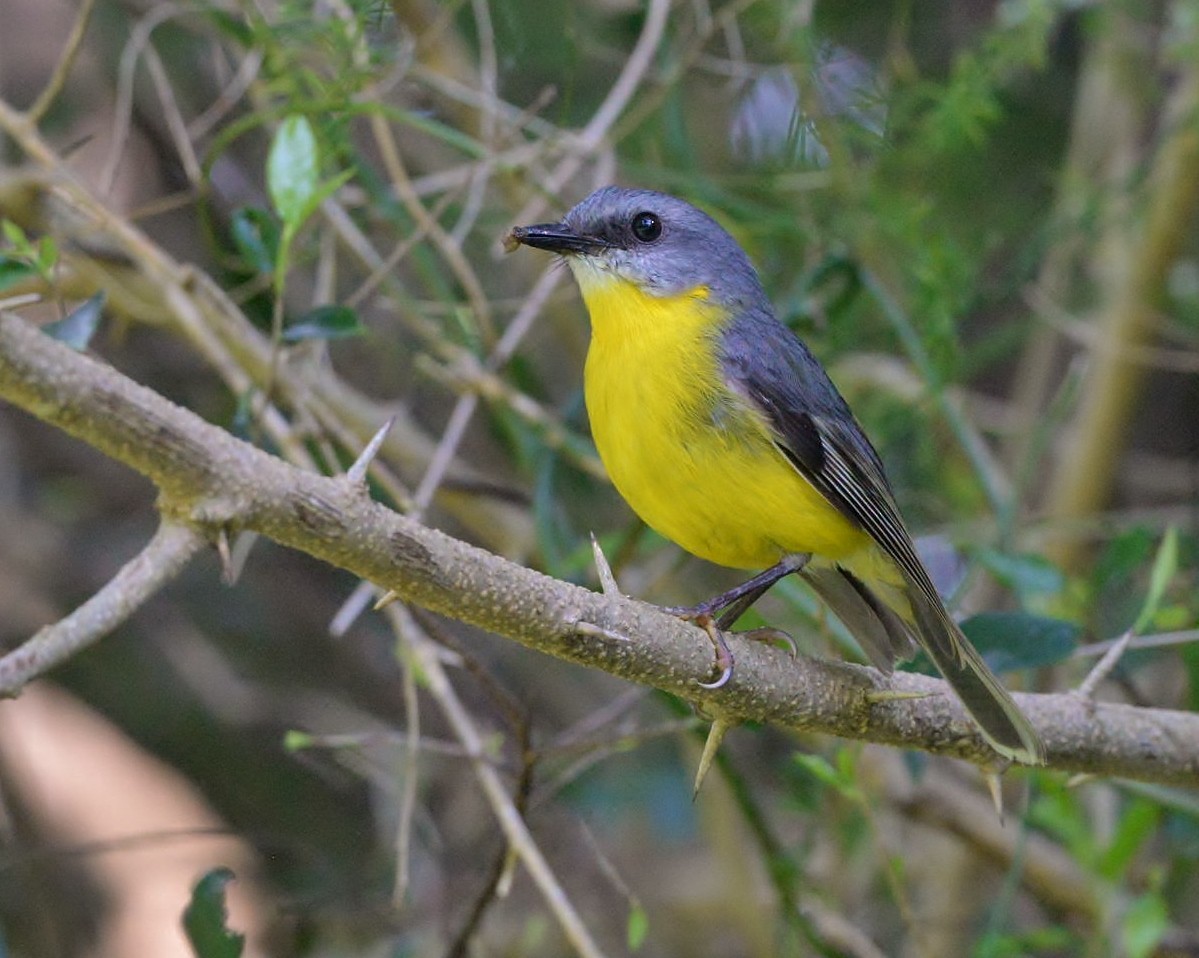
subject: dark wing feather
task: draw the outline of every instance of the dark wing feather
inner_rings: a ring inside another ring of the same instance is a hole
[[[914,634],[975,719],[986,738],[1000,754],[1034,764],[1044,762],[1044,750],[1036,732],[950,616],[918,556],[900,515],[879,458],[842,398],[808,348],[765,311],[748,310],[724,331],[722,359],[728,385],[765,416],[778,449],[808,482],[851,521],[867,532],[903,575],[914,627],[909,630],[866,584],[838,568],[841,577],[808,578],[857,634],[876,665],[889,652],[902,653],[908,648],[907,633]]]
[[[869,534],[901,571],[910,585],[936,606],[941,602],[905,528],[879,458],[848,407],[816,359],[799,340],[770,316],[737,323],[742,330],[725,335],[724,369],[732,387],[757,407],[769,423],[778,449],[813,486],[845,516]]]

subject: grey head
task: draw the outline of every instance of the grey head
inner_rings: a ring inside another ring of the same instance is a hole
[[[556,252],[566,257],[581,284],[589,274],[629,280],[651,295],[672,296],[705,286],[714,300],[727,305],[765,305],[767,301],[754,267],[736,241],[709,215],[680,199],[660,192],[604,186],[570,209],[561,222],[513,228],[511,236],[513,242]]]

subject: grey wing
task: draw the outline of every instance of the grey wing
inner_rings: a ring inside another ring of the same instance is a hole
[[[822,367],[801,342],[772,317],[752,317],[725,338],[723,360],[730,386],[757,408],[771,428],[776,447],[811,484],[846,517],[869,534],[902,573],[909,585],[935,606],[942,603],[919,558],[901,518],[878,455]]]
[[[1044,761],[1044,748],[1034,728],[953,621],[920,560],[903,523],[879,459],[839,393],[806,347],[769,315],[748,316],[725,335],[723,361],[728,384],[759,410],[769,424],[776,447],[812,486],[874,540],[902,574],[914,626],[848,570],[837,567],[807,578],[859,640],[872,661],[884,668],[918,641],[963,701],[987,739],[1001,755],[1035,764]]]

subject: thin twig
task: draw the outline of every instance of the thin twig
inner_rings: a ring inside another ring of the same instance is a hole
[[[514,219],[519,223],[530,222],[545,208],[545,195],[552,195],[562,188],[595,153],[641,84],[662,39],[667,21],[671,0],[651,0],[642,30],[620,74],[603,101],[583,130],[578,133],[572,144],[573,150],[543,182],[541,193],[527,204]]]
[[[396,854],[396,869],[393,887],[393,902],[398,906],[402,904],[407,894],[410,878],[410,855],[412,826],[415,814],[419,776],[419,758],[421,735],[420,709],[417,693],[416,673],[411,652],[411,630],[407,626],[410,620],[403,605],[397,603],[388,607],[384,612],[401,647],[397,650],[403,668],[402,673],[407,746],[398,770],[400,778],[400,799],[398,807],[395,844]]]
[[[411,515],[418,519],[425,513],[455,456],[479,402],[479,396],[475,393],[468,393],[459,397],[443,430],[442,436],[426,471],[413,497],[414,505]]]
[[[397,197],[422,230],[427,233],[431,241],[461,285],[466,295],[480,337],[487,343],[493,342],[495,337],[490,304],[476,273],[459,246],[441,225],[431,215],[415,192],[391,130],[382,113],[371,113],[369,124],[389,179]]]
[[[202,187],[204,179],[202,169],[172,87],[161,59],[153,45],[148,45],[145,51],[145,62],[160,102],[167,127],[176,149],[181,164],[192,187]]]
[[[95,0],[82,0],[81,6],[73,24],[63,51],[56,64],[50,79],[37,98],[26,112],[27,119],[34,124],[39,123],[49,109],[63,88],[76,59],[84,36],[88,27],[95,4]]]
[[[111,192],[124,152],[132,122],[133,110],[134,84],[137,62],[141,52],[150,41],[151,34],[159,26],[173,18],[182,15],[182,9],[173,3],[165,3],[154,7],[135,25],[122,52],[118,73],[117,99],[113,109],[115,119],[110,152],[99,177],[99,193],[106,196]]]
[[[122,623],[147,600],[175,578],[192,558],[206,546],[207,540],[195,527],[164,519],[149,542],[139,554],[122,567],[114,577],[73,612],[57,622],[41,629],[23,644],[0,659],[0,695],[13,696],[30,681],[95,643]]]
[[[190,138],[197,140],[205,135],[231,111],[235,108],[238,102],[257,77],[265,56],[261,49],[256,48],[247,52],[230,81],[210,105],[187,125],[187,131]]]
[[[1098,686],[1113,670],[1128,648],[1134,634],[1131,629],[1123,634],[1104,654],[1091,670],[1076,690],[1076,694],[1087,699],[1093,698]]]
[[[461,348],[456,360],[447,365],[440,365],[426,354],[418,356],[415,363],[417,369],[458,392],[471,391],[492,403],[502,405],[536,430],[546,448],[560,454],[583,472],[602,482],[608,482],[609,477],[589,440],[576,433],[553,412],[500,376],[485,369],[473,354]]]
[[[1170,272],[1185,246],[1199,205],[1199,132],[1195,121],[1199,103],[1199,68],[1189,61],[1174,85],[1165,113],[1171,128],[1157,150],[1137,204],[1145,210],[1134,229],[1121,228],[1117,248],[1122,261],[1119,269],[1113,271],[1106,302],[1098,323],[1111,347],[1095,352],[1089,373],[1082,385],[1078,411],[1068,431],[1069,440],[1048,486],[1046,513],[1052,523],[1093,514],[1107,503],[1115,484],[1118,465],[1129,442],[1133,417],[1146,381],[1146,369],[1127,358],[1148,340],[1154,329],[1155,308],[1167,286]],[[1081,544],[1069,540],[1051,544],[1050,557],[1069,570],[1083,555]]]
[[[484,742],[470,715],[451,685],[438,658],[431,650],[432,643],[419,635],[419,630],[413,628],[413,652],[423,672],[428,689],[437,702],[455,734],[471,756],[479,783],[510,845],[518,855],[541,892],[576,954],[583,958],[602,958],[603,954],[560,884],[529,831],[498,773],[489,763],[481,760],[485,752]]]
[[[468,393],[459,397],[452,411],[436,450],[414,496],[414,514],[419,517],[427,509],[443,479],[479,403],[479,394]],[[503,366],[510,358],[561,278],[561,270],[547,269],[533,286],[525,302],[495,346],[485,366],[488,370],[493,371]]]
[[[1127,645],[1128,649],[1142,649],[1171,647],[1199,642],[1199,629],[1184,630],[1133,637]],[[1123,635],[1115,638],[1078,647],[1072,654],[1072,658],[1077,658],[1103,655],[1117,645],[1125,642],[1127,636]]]

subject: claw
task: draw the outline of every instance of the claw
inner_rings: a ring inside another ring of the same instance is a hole
[[[734,667],[734,657],[721,632],[712,616],[708,614],[701,614],[693,617],[692,621],[697,625],[705,630],[715,649],[715,660],[714,665],[721,670],[719,677],[714,682],[696,682],[700,687],[710,690],[719,689],[728,683],[732,676]]]
[[[698,686],[706,690],[716,690],[721,688],[728,683],[732,676],[733,670],[732,664],[725,666],[719,678],[712,682],[696,681]]]
[[[739,637],[774,646],[780,646],[785,648],[793,659],[798,655],[798,647],[796,642],[790,634],[783,630],[772,627],[762,627],[736,633]]]

